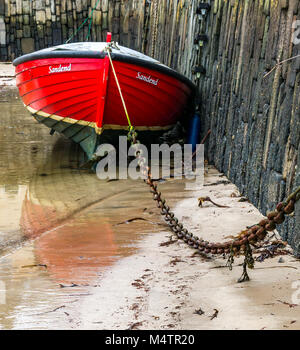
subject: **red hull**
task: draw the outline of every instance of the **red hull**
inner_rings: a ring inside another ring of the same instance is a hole
[[[109,62],[108,57],[100,58],[48,58],[29,61],[16,66],[17,85],[24,104],[32,114],[73,124],[92,126],[99,135],[105,129],[124,129],[128,127],[127,120],[124,113],[120,97]],[[138,130],[157,130],[170,128],[182,115],[193,90],[183,82],[173,77],[152,69],[134,64],[114,60],[114,64],[132,124]]]

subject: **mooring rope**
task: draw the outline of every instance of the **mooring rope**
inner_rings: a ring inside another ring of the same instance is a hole
[[[88,33],[86,37],[86,40],[87,42],[90,36],[91,28],[93,20],[93,13],[94,11],[97,7],[101,0],[98,0],[95,6],[92,8],[91,13],[81,24],[75,31],[65,42],[65,44],[69,43],[77,34],[88,20],[90,20],[89,24]]]
[[[289,215],[295,211],[295,203],[300,200],[300,185],[294,192],[290,194],[284,202],[278,203],[275,210],[268,213],[266,218],[261,220],[258,224],[252,226],[240,232],[233,240],[221,243],[214,243],[206,241],[194,235],[185,228],[179,221],[166,203],[166,200],[162,198],[162,194],[158,190],[157,185],[153,179],[151,174],[151,170],[147,163],[146,157],[142,156],[144,151],[137,149],[136,156],[143,175],[146,177],[146,182],[149,186],[154,199],[157,203],[157,207],[161,209],[161,213],[171,230],[177,237],[185,242],[191,247],[198,250],[201,253],[216,255],[229,255],[227,264],[231,270],[234,260],[234,256],[244,255],[243,274],[239,282],[250,280],[246,268],[254,268],[254,260],[252,256],[251,244],[253,247],[259,241],[263,241],[266,237],[267,233],[276,230],[276,225],[284,223],[285,215]],[[115,80],[117,85],[129,126],[128,139],[133,146],[139,143],[136,132],[130,121],[126,106],[118,79],[110,53],[110,46],[107,52],[109,57]]]
[[[133,129],[127,109],[125,101],[123,97],[122,91],[119,82],[118,77],[117,77],[113,62],[110,54],[111,48],[109,44],[108,44],[105,50],[106,50],[107,53],[109,58],[113,73],[115,80],[119,93],[122,103],[123,107],[127,120],[130,130],[132,130]]]

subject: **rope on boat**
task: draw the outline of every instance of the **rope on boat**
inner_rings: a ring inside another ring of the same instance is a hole
[[[122,103],[123,107],[127,120],[129,127],[130,131],[131,130],[133,129],[127,109],[125,101],[123,97],[122,91],[119,82],[118,77],[117,77],[113,62],[111,56],[111,52],[110,54],[111,48],[109,44],[106,48],[106,51],[108,55],[112,69],[115,80],[119,93]]]
[[[180,239],[181,239],[191,247],[198,250],[200,254],[207,254],[228,256],[227,266],[231,269],[235,256],[244,255],[245,259],[243,265],[243,273],[238,282],[248,281],[249,277],[247,272],[247,268],[254,268],[254,260],[252,256],[252,247],[256,247],[255,244],[260,241],[264,241],[268,233],[275,230],[277,225],[283,223],[286,215],[292,214],[295,209],[295,203],[300,200],[300,185],[294,192],[290,194],[284,202],[278,203],[275,210],[268,213],[266,218],[261,220],[258,224],[252,226],[242,231],[230,241],[219,243],[211,243],[194,235],[185,228],[179,221],[166,203],[166,200],[162,198],[162,194],[158,190],[157,185],[152,177],[150,168],[147,164],[147,160],[143,155],[143,151],[137,148],[136,156],[143,175],[146,177],[146,182],[149,187],[155,201],[157,202],[157,207],[161,210],[161,214],[169,226],[170,230]],[[135,130],[130,121],[118,79],[110,53],[111,48],[109,46],[107,52],[122,102],[129,126],[128,139],[133,146],[139,143]]]

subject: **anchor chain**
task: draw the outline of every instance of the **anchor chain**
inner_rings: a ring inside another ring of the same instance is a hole
[[[291,214],[294,210],[295,204],[300,198],[300,186],[283,202],[278,203],[275,210],[268,213],[266,218],[261,220],[259,223],[243,231],[232,240],[221,243],[215,243],[209,242],[196,236],[191,232],[185,228],[168,206],[151,175],[151,168],[146,164],[146,159],[143,155],[142,150],[137,150],[136,155],[142,173],[146,178],[146,184],[150,187],[150,191],[153,196],[153,200],[156,201],[161,214],[173,233],[191,247],[200,251],[206,254],[221,255],[225,255],[229,254],[229,266],[232,264],[234,256],[245,255],[247,266],[251,267],[254,263],[251,253],[251,246],[260,241],[264,240],[267,234],[275,229],[277,224],[281,224],[285,221],[285,216]],[[132,145],[138,145],[137,134],[133,128],[128,133],[128,139]]]
[[[300,198],[300,186],[283,202],[278,203],[275,210],[268,213],[266,218],[261,220],[258,224],[252,226],[240,232],[233,240],[222,243],[212,243],[196,236],[184,227],[175,216],[166,202],[152,177],[150,168],[145,157],[142,150],[138,148],[139,143],[136,132],[130,120],[122,92],[114,66],[111,55],[111,47],[108,45],[105,49],[109,58],[112,69],[128,123],[128,139],[133,147],[136,147],[136,157],[141,170],[146,179],[145,181],[150,188],[153,198],[157,203],[157,207],[161,210],[161,214],[171,230],[179,239],[183,240],[186,244],[202,253],[216,255],[229,255],[227,264],[231,270],[234,261],[234,257],[243,254],[245,258],[243,266],[243,274],[238,282],[248,281],[249,277],[247,273],[247,268],[254,268],[254,261],[251,246],[255,246],[256,243],[264,240],[268,232],[274,231],[277,225],[283,223],[286,215],[293,213],[295,209],[295,204]]]

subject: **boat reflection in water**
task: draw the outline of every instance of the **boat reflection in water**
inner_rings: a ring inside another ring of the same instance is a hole
[[[5,303],[0,305],[0,329],[57,329],[70,328],[70,318],[64,311],[64,306],[77,300],[79,296],[88,294],[101,283],[101,276],[119,259],[136,251],[139,239],[149,232],[154,233],[163,229],[157,210],[153,210],[153,201],[143,181],[133,181],[129,180],[111,181],[99,180],[93,172],[78,169],[78,164],[82,163],[84,154],[79,145],[72,142],[56,133],[50,137],[49,130],[38,123],[24,109],[23,104],[15,95],[10,99],[1,94],[0,99],[1,114],[0,123],[0,214],[0,280],[5,290]],[[168,199],[172,198],[183,191],[184,183],[170,180],[160,184]]]
[[[92,283],[98,276],[99,268],[109,266],[115,261],[118,254],[118,248],[115,242],[115,238],[113,228],[108,218],[95,217],[88,214],[69,220],[63,223],[41,235],[34,243],[34,252],[36,263],[47,268],[47,271],[55,282],[68,285],[73,284],[85,284]],[[55,210],[52,210],[50,206],[43,206],[29,202],[27,198],[24,202],[22,221],[25,216],[26,218],[22,223],[23,229],[26,227],[29,214],[34,216],[33,226],[29,226],[28,233],[39,232],[45,218],[44,214],[48,212],[52,212],[51,223],[55,222]]]
[[[20,224],[23,234],[30,239],[34,239],[34,251],[36,263],[47,266],[47,271],[56,282],[62,284],[78,284],[91,283],[98,276],[99,270],[111,265],[119,257],[129,254],[133,251],[132,242],[137,239],[138,233],[153,229],[152,225],[144,221],[133,225],[118,224],[136,216],[138,211],[142,213],[144,206],[140,199],[140,192],[146,190],[143,184],[128,180],[118,181],[111,181],[99,180],[96,175],[88,171],[78,170],[74,161],[78,147],[64,139],[58,141],[54,149],[53,156],[60,162],[60,166],[52,167],[53,161],[49,161],[33,178],[28,187],[23,203]]]
[[[27,240],[20,249],[14,250],[0,259],[0,279],[6,288],[6,303],[0,306],[0,329],[31,329],[68,328],[69,324],[62,307],[78,299],[78,295],[85,295],[91,292],[90,288],[98,286],[102,274],[120,258],[132,254],[136,249],[136,242],[144,233],[162,228],[146,221],[138,221],[127,225],[122,223],[133,217],[145,216],[144,208],[149,204],[149,196],[140,197],[145,190],[144,183],[126,180],[120,182],[99,180],[94,173],[77,169],[78,159],[81,151],[78,146],[63,138],[58,138],[50,148],[49,155],[43,165],[40,163],[35,172],[27,182],[16,186],[6,186],[7,191],[12,189],[7,196],[14,194],[16,203],[18,198],[22,204],[14,207],[18,213],[13,219],[16,223],[15,230],[20,222],[19,242]],[[7,237],[12,235],[7,231]],[[12,207],[14,202],[12,197]]]

